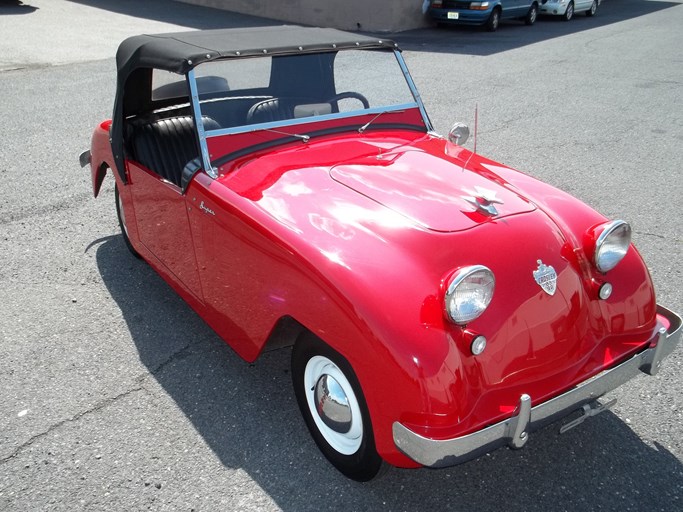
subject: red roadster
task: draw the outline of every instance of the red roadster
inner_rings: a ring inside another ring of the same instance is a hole
[[[457,125],[446,138],[435,133],[397,46],[393,42],[324,28],[270,27],[136,36],[123,41],[117,53],[118,81],[113,117],[95,129],[91,149],[81,155],[81,165],[90,164],[95,197],[109,169],[116,180],[115,202],[123,237],[132,253],[148,262],[241,357],[253,362],[273,338],[291,334],[293,388],[308,429],[325,456],[350,479],[369,480],[385,462],[402,467],[441,467],[460,463],[502,446],[523,447],[532,431],[577,411],[582,414],[562,428],[570,428],[607,407],[597,399],[642,372],[653,375],[680,339],[681,318],[657,304],[647,268],[631,242],[629,223],[606,218],[565,193],[461,147],[467,130]]]

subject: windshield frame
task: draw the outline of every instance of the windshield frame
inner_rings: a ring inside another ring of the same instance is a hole
[[[196,127],[203,168],[208,175],[215,179],[218,175],[218,171],[213,165],[207,142],[209,138],[226,136],[284,128],[306,124],[355,118],[368,115],[377,116],[385,113],[402,111],[417,108],[428,133],[434,130],[421,98],[399,49],[394,49],[385,51],[393,53],[396,59],[409,90],[413,98],[413,102],[391,105],[386,105],[370,108],[290,119],[243,125],[213,130],[206,130],[203,122],[201,105],[208,101],[200,98],[197,83],[197,78],[194,67],[185,74],[190,92],[190,104]],[[342,51],[379,51],[377,50],[338,50]],[[350,125],[349,130],[357,129]],[[287,137],[287,133],[282,134]]]

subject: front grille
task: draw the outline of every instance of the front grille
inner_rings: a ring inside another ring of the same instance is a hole
[[[469,9],[470,3],[469,1],[453,0],[443,0],[443,8],[448,9]]]

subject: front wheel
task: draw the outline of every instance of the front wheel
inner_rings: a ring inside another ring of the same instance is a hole
[[[338,470],[351,479],[359,481],[368,481],[375,477],[384,465],[376,450],[372,428],[366,403],[359,383],[352,368],[345,358],[310,333],[305,333],[297,340],[292,353],[292,376],[295,395],[300,409],[307,426],[314,440],[324,455]]]
[[[562,18],[565,21],[569,21],[572,19],[574,12],[574,3],[570,2],[568,5],[566,10]]]
[[[530,26],[534,24],[537,18],[538,12],[538,7],[536,3],[532,4],[525,18],[525,24]]]
[[[488,31],[493,32],[497,30],[500,22],[500,8],[495,8],[491,14],[485,26]]]
[[[586,12],[586,16],[590,17],[595,15],[596,12],[598,7],[598,0],[593,0],[593,1],[589,10],[587,11]]]

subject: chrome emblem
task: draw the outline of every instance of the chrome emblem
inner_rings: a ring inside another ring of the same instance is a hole
[[[203,201],[201,201],[199,208],[205,212],[211,215],[216,215],[214,211],[206,206],[205,206]]]
[[[552,266],[544,265],[541,260],[537,260],[538,265],[538,269],[533,272],[533,276],[537,284],[548,294],[552,296],[556,290],[557,275],[555,270]]]
[[[497,198],[495,191],[488,190],[478,186],[475,186],[475,192],[467,191],[472,196],[460,196],[466,201],[473,206],[481,213],[483,213],[494,216],[498,215],[498,212],[494,204],[503,204],[503,201]]]

